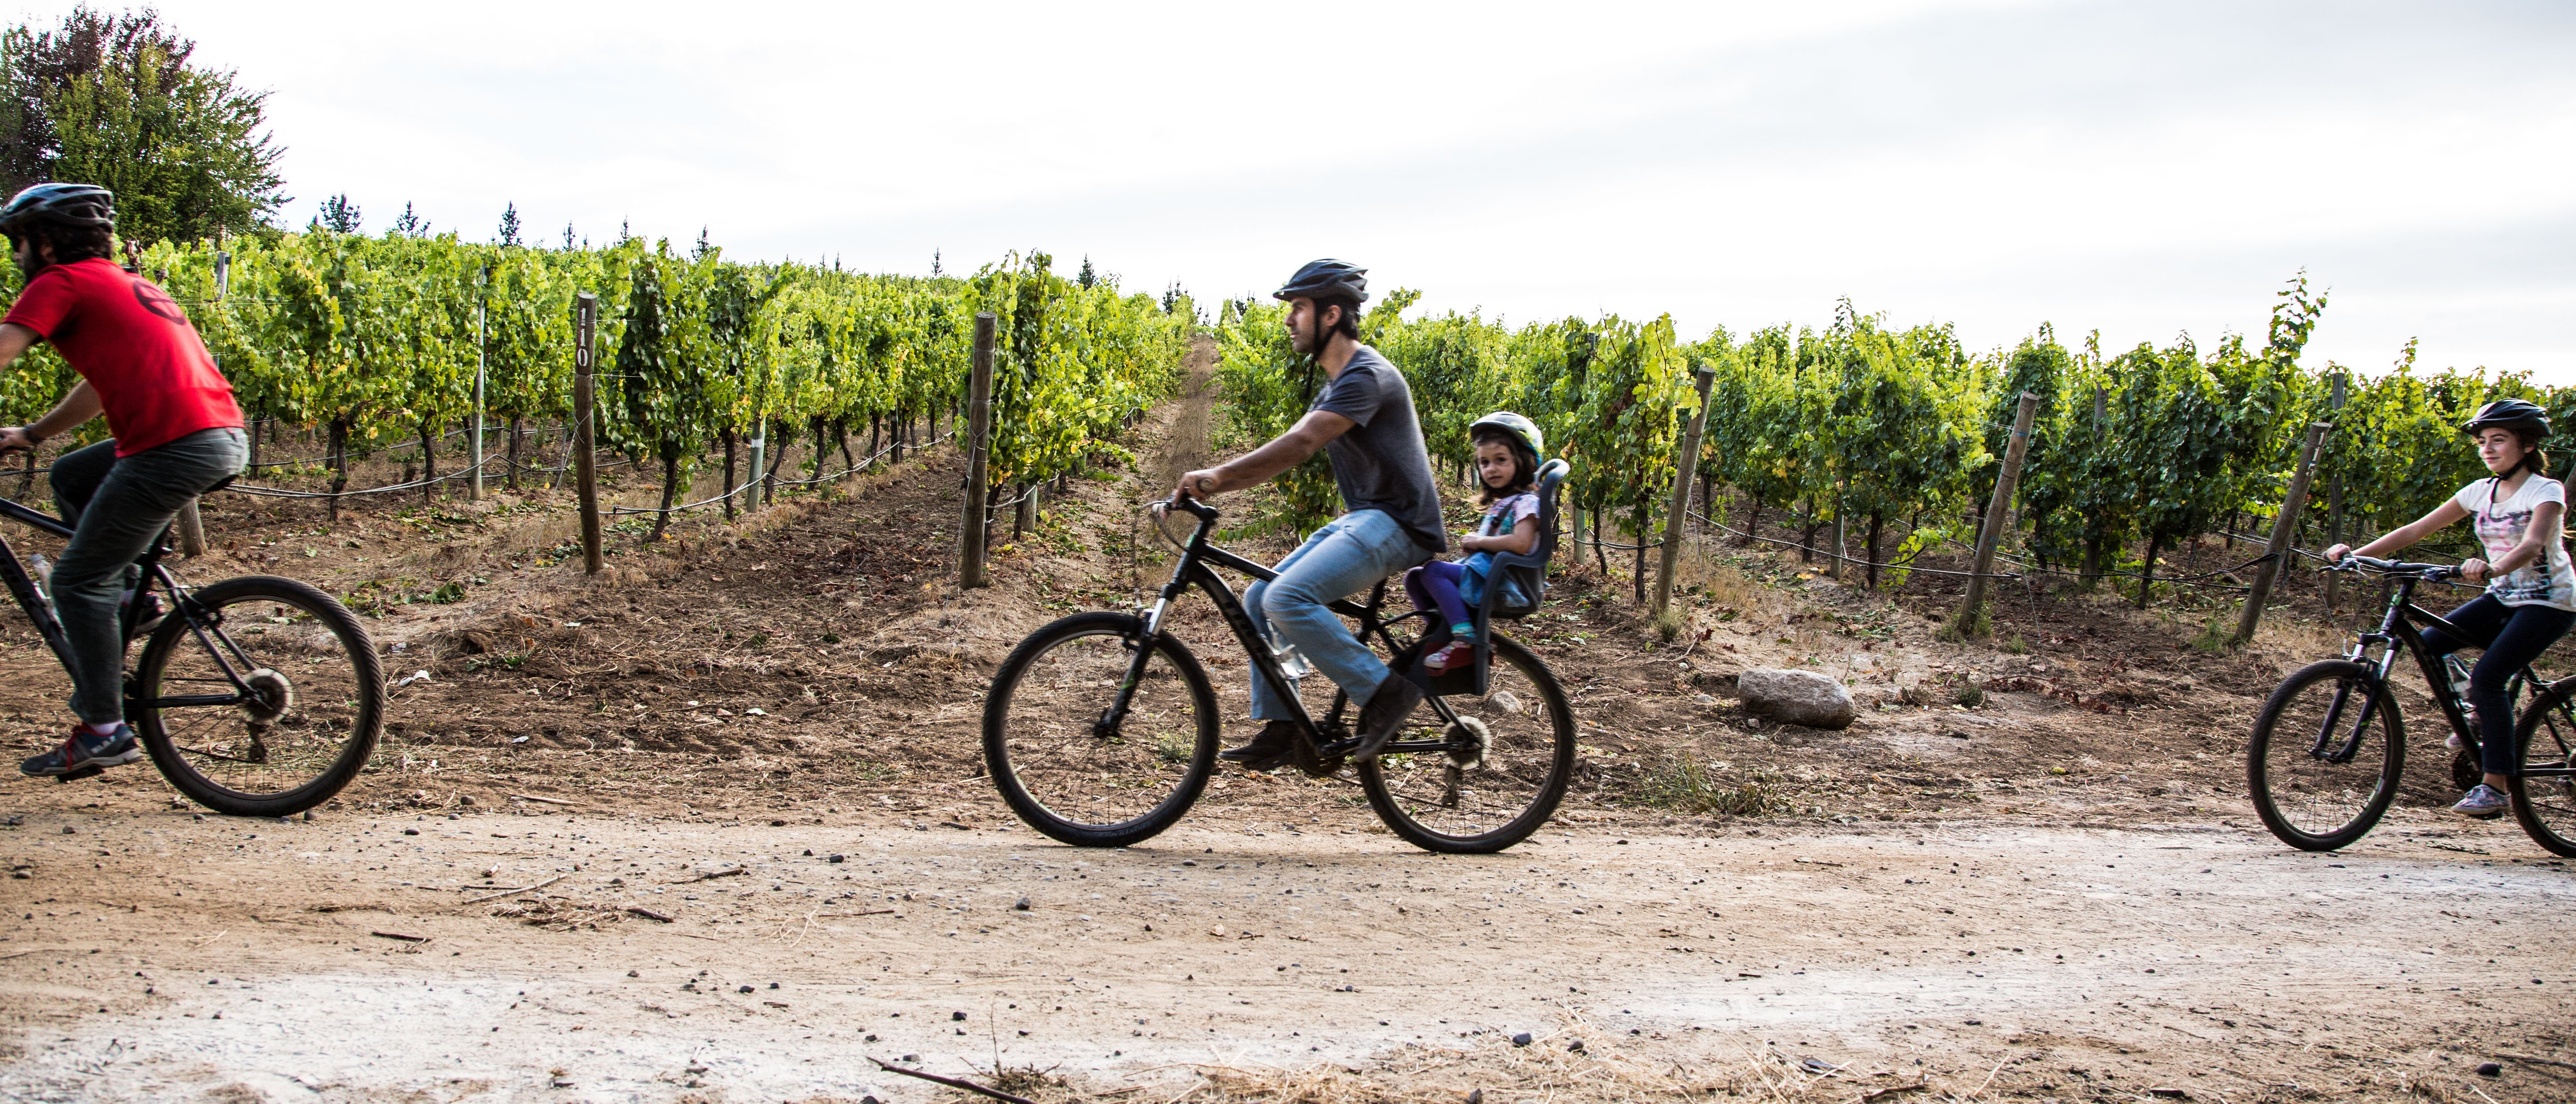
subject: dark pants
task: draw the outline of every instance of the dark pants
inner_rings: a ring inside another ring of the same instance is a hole
[[[2435,656],[2445,656],[2464,647],[2484,646],[2485,651],[2472,668],[2468,698],[2478,713],[2478,737],[2484,773],[2511,777],[2519,774],[2519,749],[2513,747],[2514,720],[2506,685],[2511,678],[2576,625],[2576,613],[2539,605],[2507,606],[2483,594],[2444,616],[2472,639],[2462,640],[2436,627],[2424,634]]]
[[[112,439],[69,452],[54,461],[49,478],[62,519],[75,530],[52,574],[50,591],[66,632],[74,690],[72,709],[83,722],[98,726],[121,720],[124,649],[118,618],[119,599],[139,581],[134,564],[160,537],[186,502],[242,471],[248,444],[241,428],[207,429],[119,460]]]
[[[1407,592],[1415,608],[1419,610],[1437,609],[1443,619],[1442,626],[1453,628],[1457,625],[1471,623],[1471,618],[1459,587],[1466,577],[1465,567],[1455,561],[1434,560],[1406,573],[1404,579]]]

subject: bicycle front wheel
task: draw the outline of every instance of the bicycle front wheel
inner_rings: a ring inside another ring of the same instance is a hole
[[[2549,852],[2564,857],[2576,857],[2576,680],[2563,680],[2536,691],[2517,727],[2515,739],[2522,751],[2520,771],[2507,782],[2515,817],[2527,834]]]
[[[1143,633],[1141,617],[1097,611],[1068,617],[1039,629],[1014,650],[997,673],[984,705],[983,746],[987,768],[1005,801],[1023,821],[1050,837],[1075,846],[1116,847],[1142,842],[1168,828],[1197,801],[1213,770],[1221,730],[1216,700],[1207,675],[1184,644],[1166,632],[1155,636],[1123,717],[1114,727],[1102,724],[1135,658],[1129,642]]]
[[[2358,840],[2380,820],[2395,797],[2403,768],[2402,724],[2394,698],[2383,688],[2374,688],[2362,664],[2333,659],[2312,664],[2288,676],[2267,699],[2255,722],[2248,754],[2249,787],[2260,819],[2277,838],[2304,851],[2335,850]]]
[[[187,594],[150,635],[138,660],[127,705],[130,720],[159,771],[181,792],[208,808],[234,816],[289,816],[332,798],[363,768],[379,739],[385,684],[374,643],[346,606],[316,588],[295,580],[254,576],[223,580]]]
[[[1384,754],[1358,768],[1361,784],[1374,810],[1396,835],[1426,850],[1448,853],[1493,853],[1522,841],[1554,814],[1570,783],[1576,748],[1576,728],[1570,704],[1550,668],[1521,646],[1498,636],[1494,639],[1488,691],[1484,696],[1455,695],[1438,698],[1457,719],[1448,722],[1428,700],[1418,708]]]

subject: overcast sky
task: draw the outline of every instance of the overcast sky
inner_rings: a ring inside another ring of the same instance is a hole
[[[507,201],[542,235],[695,237],[703,225],[734,258],[839,259],[867,270],[927,272],[934,248],[959,272],[1021,247],[1094,262],[1142,291],[1176,280],[1203,300],[1267,290],[1307,258],[1336,255],[1371,267],[1374,284],[1422,289],[1426,306],[1527,321],[1575,314],[1672,315],[1686,336],[1786,322],[1824,325],[1841,296],[1899,323],[1954,322],[1972,347],[2007,346],[2046,321],[2070,341],[2098,328],[2107,347],[2262,331],[2273,291],[2302,267],[2333,297],[2308,361],[2380,370],[2415,336],[2427,365],[2486,366],[2576,384],[2576,5],[2558,4],[1944,2],[1372,5],[483,3],[368,5],[165,0],[160,9],[208,61],[268,90],[297,226],[331,193],[347,192],[379,230],[409,200],[437,226],[489,239]],[[69,4],[20,4],[21,16],[48,22]]]

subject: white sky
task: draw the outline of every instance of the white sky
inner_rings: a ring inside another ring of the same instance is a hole
[[[2006,346],[2047,320],[2071,343],[2098,327],[2107,346],[2263,330],[2271,292],[2302,266],[2333,298],[2309,358],[2376,371],[2417,335],[2425,364],[2529,370],[2544,381],[2576,384],[2576,5],[2518,4],[1918,2],[1454,5],[451,3],[389,5],[162,0],[163,14],[213,62],[269,89],[296,225],[344,190],[379,230],[410,200],[436,225],[487,239],[508,201],[540,236],[640,234],[690,241],[704,224],[735,258],[832,258],[870,270],[926,272],[934,248],[964,271],[1017,247],[1050,250],[1069,271],[1085,253],[1137,290],[1179,281],[1203,301],[1267,290],[1307,258],[1333,254],[1369,266],[1376,285],[1421,288],[1431,308],[1481,309],[1514,322],[1604,312],[1673,315],[1684,333],[1828,321],[1838,296],[1899,322],[1953,321],[1973,347]],[[50,21],[70,5],[19,3],[19,15]]]

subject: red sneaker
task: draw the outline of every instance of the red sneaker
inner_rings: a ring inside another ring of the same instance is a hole
[[[1461,640],[1454,641],[1433,653],[1424,660],[1425,669],[1435,674],[1473,666],[1473,643]]]

